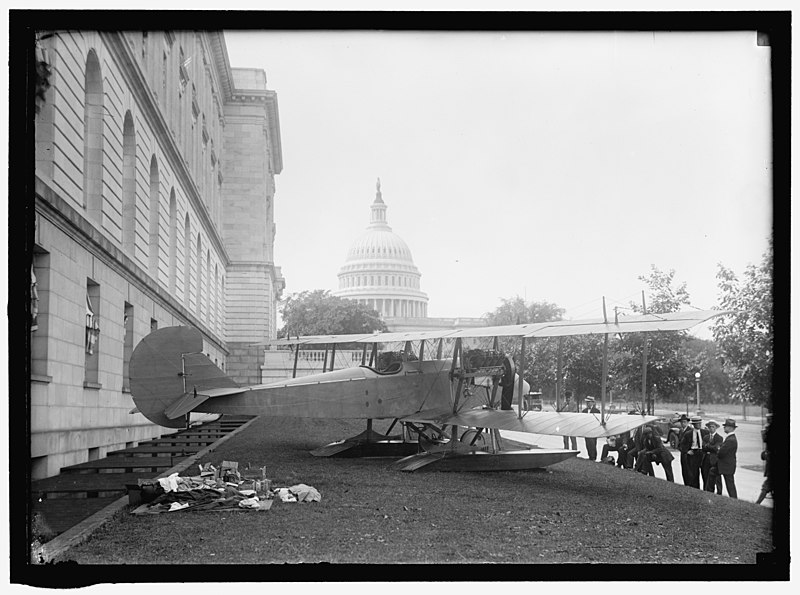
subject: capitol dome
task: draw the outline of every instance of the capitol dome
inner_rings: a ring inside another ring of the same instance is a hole
[[[378,179],[375,199],[371,207],[370,223],[364,233],[352,243],[348,250],[345,262],[338,275],[340,288],[332,294],[349,299],[353,299],[374,309],[384,317],[427,317],[427,295],[420,290],[421,275],[414,264],[410,249],[404,240],[393,232],[387,221],[386,215],[387,207],[383,200]]]

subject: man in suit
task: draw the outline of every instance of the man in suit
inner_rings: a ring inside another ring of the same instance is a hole
[[[572,391],[565,391],[565,402],[556,410],[560,412],[572,412],[575,408],[571,402],[572,395]],[[564,449],[569,449],[571,444],[571,450],[578,450],[577,443],[577,438],[574,436],[563,436],[563,441]]]
[[[719,475],[724,479],[726,489],[729,497],[736,499],[737,493],[734,478],[736,467],[736,454],[738,447],[737,438],[735,434],[735,430],[737,426],[733,419],[729,418],[724,421],[723,428],[725,434],[724,441],[720,446],[718,452],[718,461],[717,466]]]
[[[654,476],[654,472],[652,466],[654,462],[663,466],[667,481],[674,482],[674,477],[672,469],[672,463],[674,457],[665,446],[661,438],[653,429],[650,425],[646,425],[643,431],[643,449],[640,455],[639,470],[649,475]]]
[[[678,446],[680,453],[680,461],[683,481],[684,485],[691,485],[689,465],[687,458],[688,447],[684,448],[684,438],[688,432],[690,433],[691,428],[689,415],[682,414],[679,421],[680,425],[680,429],[678,433]]]
[[[501,410],[511,410],[512,408],[515,379],[515,365],[513,360],[510,356],[506,356],[503,362],[504,369],[504,373],[499,383],[501,387]]]
[[[639,470],[638,459],[639,454],[644,450],[644,426],[639,426],[634,432],[631,440],[631,444],[627,454],[628,463],[627,468]]]
[[[597,438],[585,438],[585,442],[589,460],[595,461],[597,458]],[[598,414],[602,412],[595,406],[595,399],[588,395],[585,400],[586,405],[582,412],[583,413],[594,413]]]
[[[686,461],[686,468],[683,472],[684,481],[684,485],[700,489],[700,477],[701,465],[703,457],[703,436],[709,432],[701,427],[702,419],[699,415],[690,417],[691,426],[688,426],[681,439],[680,448],[682,455],[685,453],[685,457],[682,456],[682,467]]]
[[[722,479],[717,470],[717,454],[719,447],[723,441],[723,437],[717,433],[720,424],[714,420],[709,420],[705,425],[708,430],[708,434],[704,438],[703,447],[702,449],[704,454],[701,466],[701,473],[703,481],[703,487],[704,491],[714,492],[716,488],[716,494],[722,494]],[[713,468],[713,477],[711,474]]]

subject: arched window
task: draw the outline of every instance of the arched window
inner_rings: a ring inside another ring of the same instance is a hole
[[[159,205],[160,200],[159,193],[159,172],[157,160],[154,153],[151,158],[150,171],[150,181],[149,188],[150,192],[149,211],[149,244],[150,248],[149,257],[149,262],[150,274],[156,279],[158,275],[159,245],[160,210]]]
[[[174,294],[176,285],[177,270],[177,209],[175,191],[173,187],[170,192],[169,213],[169,292]]]
[[[225,304],[226,288],[226,282],[224,274],[221,276],[220,291],[220,299],[218,300],[219,310],[219,331],[222,336],[225,332],[224,324],[225,312],[224,308]]]
[[[199,319],[202,313],[202,260],[201,256],[202,248],[201,237],[199,232],[197,236],[196,249],[196,313]]]
[[[126,111],[123,127],[123,156],[122,179],[122,243],[124,252],[132,257],[134,253],[135,239],[136,210],[135,189],[135,178],[136,144],[134,126],[131,111]]]
[[[93,48],[88,54],[86,64],[84,92],[84,109],[83,184],[84,206],[90,219],[102,226],[103,125],[104,116],[103,101],[103,83],[100,65],[96,52]]]
[[[190,285],[190,268],[191,264],[190,243],[190,222],[188,212],[185,217],[184,234],[184,303],[187,308],[189,307]]]
[[[218,314],[219,294],[218,279],[219,281],[218,272],[218,265],[215,263],[214,270],[213,297],[213,305],[211,309],[212,314],[211,327],[219,333],[219,318]]]
[[[206,268],[206,283],[208,287],[207,292],[207,298],[206,319],[209,323],[212,317],[211,313],[213,306],[212,293],[214,292],[214,288],[211,284],[211,264],[210,251],[211,250],[207,251]]]

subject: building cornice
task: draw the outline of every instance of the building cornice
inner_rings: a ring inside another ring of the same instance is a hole
[[[272,160],[272,169],[275,174],[280,174],[283,166],[277,93],[271,90],[247,89],[233,89],[228,105],[260,105],[266,110],[266,121],[268,127]],[[227,119],[234,119],[228,115]]]
[[[199,329],[208,341],[227,353],[228,349],[226,343],[166,290],[154,279],[140,267],[121,249],[116,246],[59,195],[43,180],[36,175],[35,180],[35,202],[36,212],[78,243],[122,277],[136,286],[138,290],[151,299],[170,308],[176,316]]]
[[[223,33],[220,31],[210,31],[206,33],[218,76],[221,89],[223,93],[224,101],[227,102],[232,99],[233,93],[232,74]]]
[[[217,229],[213,223],[196,184],[184,160],[155,97],[146,80],[124,36],[126,32],[112,31],[100,31],[102,36],[123,76],[152,128],[173,170],[184,188],[197,216],[226,267],[230,260]]]
[[[423,292],[409,289],[405,290],[401,288],[387,288],[385,292],[377,289],[373,290],[366,290],[362,287],[360,288],[350,288],[333,291],[332,294],[338,297],[353,299],[412,299],[424,302],[429,302],[429,297]]]

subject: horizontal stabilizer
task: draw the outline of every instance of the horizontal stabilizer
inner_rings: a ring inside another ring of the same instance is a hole
[[[209,399],[208,395],[193,393],[187,393],[177,400],[164,410],[164,415],[169,419],[176,419],[184,416],[195,408],[196,406]]]

